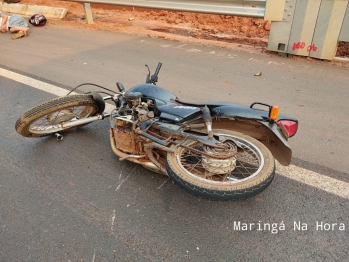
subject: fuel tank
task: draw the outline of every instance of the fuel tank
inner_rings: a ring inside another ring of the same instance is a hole
[[[155,116],[160,117],[160,119],[173,123],[181,123],[195,118],[202,115],[200,107],[181,105],[174,101],[178,98],[175,95],[163,88],[155,85],[149,84],[140,84],[130,89],[126,94],[130,92],[141,92],[144,98],[149,98],[154,100],[156,109],[155,112]]]
[[[156,104],[156,106],[159,106],[164,105],[170,103],[171,100],[174,100],[178,98],[173,94],[165,89],[156,85],[150,84],[141,84],[136,86],[135,86],[126,92],[126,96],[128,92],[138,92],[142,93],[143,97],[146,98],[150,98],[155,100]]]

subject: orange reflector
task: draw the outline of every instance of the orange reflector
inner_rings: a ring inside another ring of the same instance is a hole
[[[269,116],[270,120],[273,120],[274,121],[278,119],[279,110],[278,106],[272,106],[270,110]]]

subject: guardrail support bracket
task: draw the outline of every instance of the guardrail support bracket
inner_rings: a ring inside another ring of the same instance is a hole
[[[92,24],[94,23],[93,20],[92,12],[90,3],[83,3],[84,10],[85,16],[85,18],[88,24]]]

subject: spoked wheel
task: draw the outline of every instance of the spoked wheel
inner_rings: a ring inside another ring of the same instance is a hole
[[[70,95],[72,96],[61,97],[50,100],[30,109],[21,116],[17,121],[15,127],[17,132],[21,135],[27,137],[36,137],[45,136],[60,131],[67,130],[62,128],[61,122],[73,122],[79,119],[87,118],[96,114],[99,110],[99,108],[96,104],[91,95]]]
[[[251,137],[240,133],[226,130],[215,130],[215,134],[233,138],[231,139],[238,144],[233,149],[234,145],[227,145],[225,152],[219,151],[215,148],[208,148],[201,143],[196,141],[187,141],[179,148],[173,153],[167,153],[167,172],[174,182],[187,191],[195,195],[214,200],[235,200],[244,199],[255,195],[261,192],[269,186],[273,179],[275,171],[275,161],[271,153],[262,143]],[[230,150],[233,156],[228,158]],[[217,157],[209,157],[209,154],[213,154]],[[224,143],[234,143],[229,140]]]

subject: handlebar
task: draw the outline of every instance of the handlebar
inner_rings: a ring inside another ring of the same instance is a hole
[[[155,73],[153,74],[157,76],[161,68],[162,64],[163,63],[159,62],[155,72]]]
[[[150,79],[149,78],[150,72],[149,72],[146,82],[150,84],[154,84],[155,85],[158,80],[158,75],[161,68],[162,64],[163,63],[159,62],[156,69],[154,74],[152,75]]]
[[[116,84],[120,92],[123,92],[121,93],[125,92],[125,89],[122,83],[121,82],[117,82]]]

